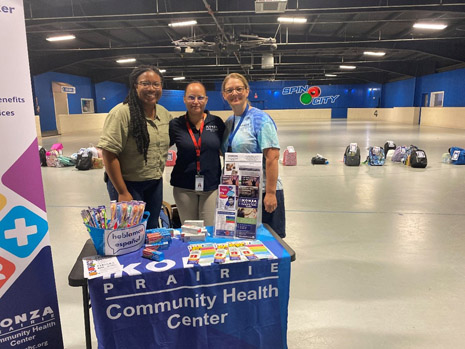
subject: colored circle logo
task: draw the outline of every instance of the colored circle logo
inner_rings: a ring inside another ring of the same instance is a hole
[[[321,89],[317,86],[313,86],[308,89],[308,92],[303,93],[300,97],[300,102],[304,105],[309,105],[312,101],[312,99],[320,96],[321,94]]]

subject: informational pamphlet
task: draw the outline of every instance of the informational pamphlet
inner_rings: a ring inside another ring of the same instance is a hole
[[[236,211],[230,211],[216,210],[215,233],[216,236],[225,237],[235,237]]]
[[[236,186],[234,185],[219,185],[218,190],[218,196],[217,209],[220,210],[225,210],[234,211],[236,208]]]
[[[263,154],[239,153],[225,153],[225,165],[222,180],[223,184],[219,186],[215,230],[215,235],[248,239],[255,239],[257,226],[261,223],[261,188]],[[227,211],[231,211],[234,204],[234,234],[229,234],[233,223],[231,212],[225,213]],[[232,196],[232,190],[235,186],[235,201],[229,196]]]
[[[83,258],[84,276],[85,278],[90,279],[96,278],[105,275],[117,273],[122,271],[123,269],[122,265],[118,261],[117,257],[107,257],[98,255],[96,256],[91,256]]]

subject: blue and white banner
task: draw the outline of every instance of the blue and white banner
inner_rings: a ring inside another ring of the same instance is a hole
[[[23,4],[23,0],[0,0],[0,138],[2,150],[0,165],[0,348],[62,348],[63,346],[48,232],[48,227],[38,150],[26,38]]]
[[[260,226],[258,237],[279,259],[225,264],[205,267],[186,265],[188,254],[187,244],[175,239],[170,248],[164,252],[166,259],[160,262],[142,259],[140,251],[117,257],[124,269],[120,275],[89,280],[89,284],[96,332],[100,348],[247,348],[287,348],[287,311],[289,295],[290,269],[290,255]]]

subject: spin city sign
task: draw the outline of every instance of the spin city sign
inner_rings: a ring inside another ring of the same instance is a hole
[[[321,88],[317,86],[311,86],[306,85],[302,86],[298,86],[284,87],[282,91],[282,95],[300,94],[300,99],[301,104],[306,105],[325,105],[329,103],[334,104],[340,95],[325,96],[321,96]]]

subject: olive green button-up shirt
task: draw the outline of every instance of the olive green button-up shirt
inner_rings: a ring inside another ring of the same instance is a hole
[[[161,179],[167,158],[169,146],[169,122],[172,118],[171,114],[161,105],[156,104],[156,116],[154,120],[147,118],[147,127],[150,139],[146,164],[142,153],[138,152],[135,140],[129,132],[130,111],[128,104],[118,104],[109,113],[105,120],[101,136],[97,147],[104,149],[118,156],[120,163],[123,179],[129,181],[142,181],[156,179]]]

